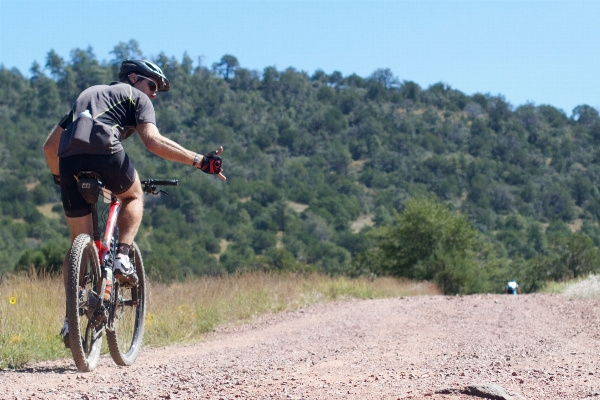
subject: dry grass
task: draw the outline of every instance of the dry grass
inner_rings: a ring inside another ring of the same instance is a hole
[[[361,299],[440,294],[435,286],[428,283],[418,283],[388,278],[367,279],[333,278],[317,274],[282,274],[249,273],[220,277],[207,277],[187,282],[170,284],[150,283],[149,288],[150,300],[146,323],[145,345],[160,346],[197,340],[220,324],[246,321],[260,314],[296,309],[313,303],[356,298]],[[31,361],[70,357],[70,352],[65,350],[58,335],[64,315],[64,295],[61,279],[57,277],[17,275],[5,276],[0,283],[0,368],[19,367]]]
[[[62,203],[50,203],[39,206],[36,207],[39,212],[43,215],[48,218],[55,219],[60,219],[61,215],[60,213],[52,211],[52,208],[56,205]]]
[[[551,292],[560,293],[569,298],[596,299],[600,299],[600,277],[596,275],[589,275],[588,277],[567,282],[563,282],[559,284],[554,284],[555,288]]]
[[[20,366],[27,362],[69,356],[57,335],[61,327],[64,316],[64,290],[60,279],[41,276],[11,275],[3,275],[0,284],[0,368]]]
[[[354,233],[358,233],[363,227],[367,226],[371,227],[375,225],[374,220],[373,222],[374,214],[365,214],[367,215],[362,215],[358,217],[358,219],[351,224],[351,228]]]
[[[308,207],[308,205],[294,202],[292,201],[288,201],[288,206],[293,210],[298,213],[301,213],[305,211]]]
[[[573,223],[569,224],[569,225],[571,232],[575,233],[581,230],[581,229],[583,225],[583,220],[582,218],[578,218],[573,221]]]

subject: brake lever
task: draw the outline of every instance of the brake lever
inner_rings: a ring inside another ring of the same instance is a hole
[[[144,192],[145,192],[149,194],[158,195],[162,193],[166,195],[167,196],[169,196],[169,194],[165,191],[158,189],[156,185],[149,185],[144,188]]]

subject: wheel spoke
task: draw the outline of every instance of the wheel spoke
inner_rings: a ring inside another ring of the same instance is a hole
[[[135,266],[139,281],[137,287],[124,287],[117,284],[114,288],[117,292],[115,297],[113,318],[112,321],[112,331],[107,331],[107,336],[109,348],[112,357],[115,362],[120,365],[131,365],[135,360],[140,350],[144,332],[145,314],[145,277],[142,259],[136,244],[132,245],[133,251],[129,258]]]

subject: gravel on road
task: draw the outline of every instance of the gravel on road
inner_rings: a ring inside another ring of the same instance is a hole
[[[20,370],[0,370],[0,399],[355,399],[436,399],[473,400],[481,398],[463,388],[479,385],[498,387],[509,394],[489,398],[542,400],[600,398],[600,317],[597,300],[571,300],[559,295],[534,294],[526,295],[421,296],[389,299],[355,300],[315,305],[294,311],[262,316],[242,325],[219,328],[200,343],[162,348],[144,348],[134,366],[126,368],[116,366],[108,356],[103,356],[97,369],[90,373],[78,373],[71,360],[36,363]]]

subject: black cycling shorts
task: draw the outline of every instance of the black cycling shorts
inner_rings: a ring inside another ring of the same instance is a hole
[[[136,171],[127,154],[123,150],[111,155],[75,155],[59,159],[60,180],[61,194],[65,215],[72,218],[85,216],[91,213],[91,205],[87,203],[77,189],[77,183],[75,176],[82,171],[92,171],[101,175],[104,187],[116,195],[123,193],[129,189],[135,181]]]

